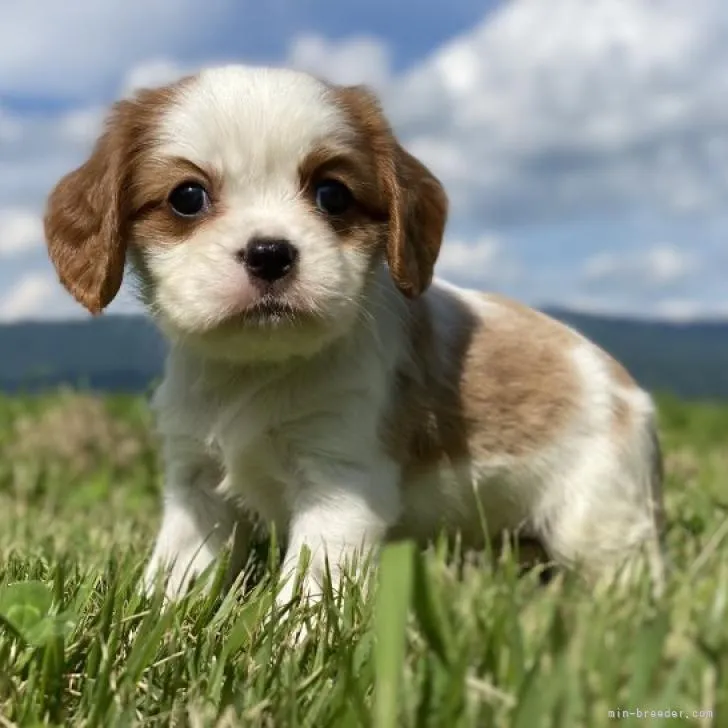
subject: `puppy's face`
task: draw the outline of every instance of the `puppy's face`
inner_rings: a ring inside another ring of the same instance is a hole
[[[60,181],[50,196],[45,222],[49,253],[66,288],[93,313],[102,310],[118,292],[127,258],[136,272],[141,296],[168,335],[198,347],[210,355],[238,360],[275,359],[313,352],[351,327],[361,309],[371,271],[385,257],[396,285],[409,297],[419,295],[429,284],[445,224],[447,204],[443,190],[432,174],[397,143],[372,94],[360,87],[335,87],[295,71],[237,67],[212,69],[163,89],[146,91],[115,106],[89,161]]]

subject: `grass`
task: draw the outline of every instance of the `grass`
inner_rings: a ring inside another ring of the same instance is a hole
[[[560,577],[542,587],[536,573],[519,576],[513,555],[505,554],[494,568],[486,559],[457,562],[437,547],[422,555],[405,544],[386,551],[377,574],[378,586],[365,599],[358,584],[349,583],[342,601],[329,594],[315,615],[294,607],[286,618],[266,623],[262,620],[270,604],[277,559],[261,554],[261,580],[227,593],[194,591],[174,608],[138,596],[137,585],[158,520],[158,475],[147,410],[142,399],[111,398],[101,402],[71,393],[42,397],[0,399],[0,727],[13,725],[348,726],[510,726],[518,728],[625,725],[728,726],[728,407],[661,401],[661,422],[667,462],[668,545],[675,568],[664,599],[655,604],[645,583],[629,592],[591,593],[575,579]],[[300,648],[291,647],[291,632],[310,617],[318,617],[317,626]],[[682,711],[682,718],[650,717],[652,711]],[[620,710],[646,714],[619,718]]]

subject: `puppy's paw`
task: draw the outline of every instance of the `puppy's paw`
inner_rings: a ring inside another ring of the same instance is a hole
[[[320,621],[318,605],[322,595],[316,585],[310,583],[305,579],[298,584],[294,578],[282,583],[270,607],[266,611],[261,623],[261,630],[270,630],[288,647],[300,647],[311,637],[315,637],[318,632],[318,625]]]
[[[141,593],[148,598],[152,598],[159,590],[163,590],[165,604],[175,602],[182,598],[189,589],[194,579],[183,570],[174,566],[167,568],[164,563],[151,561],[147,567],[138,587]]]

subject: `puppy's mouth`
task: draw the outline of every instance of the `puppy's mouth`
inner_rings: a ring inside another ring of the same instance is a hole
[[[255,328],[276,328],[280,326],[290,326],[299,324],[313,317],[313,312],[275,295],[264,295],[251,304],[228,317],[225,323],[229,326],[235,327],[239,326]]]
[[[302,311],[298,308],[285,301],[272,297],[264,297],[247,308],[242,313],[242,319],[247,320],[264,321],[270,319],[285,319],[292,320],[301,315]]]

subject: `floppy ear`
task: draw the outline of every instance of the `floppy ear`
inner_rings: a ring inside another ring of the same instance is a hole
[[[448,213],[448,200],[441,183],[428,169],[397,142],[374,93],[365,86],[334,87],[338,100],[367,138],[369,152],[373,153],[377,163],[379,182],[387,197],[388,213],[388,226],[386,246],[386,258],[394,281],[404,295],[413,298],[421,294],[430,284],[442,241]]]
[[[448,200],[441,183],[422,163],[410,154],[392,137],[393,146],[391,168],[386,176],[389,198],[389,227],[386,254],[391,274],[400,291],[409,298],[414,298],[424,292],[431,283],[447,220]]]
[[[45,234],[50,258],[55,267],[61,282],[76,299],[93,314],[98,314],[113,300],[121,285],[125,265],[127,216],[124,200],[128,163],[124,116],[128,102],[120,102],[113,110],[106,123],[105,131],[97,142],[89,159],[81,166],[61,179],[50,194],[44,219]]]

